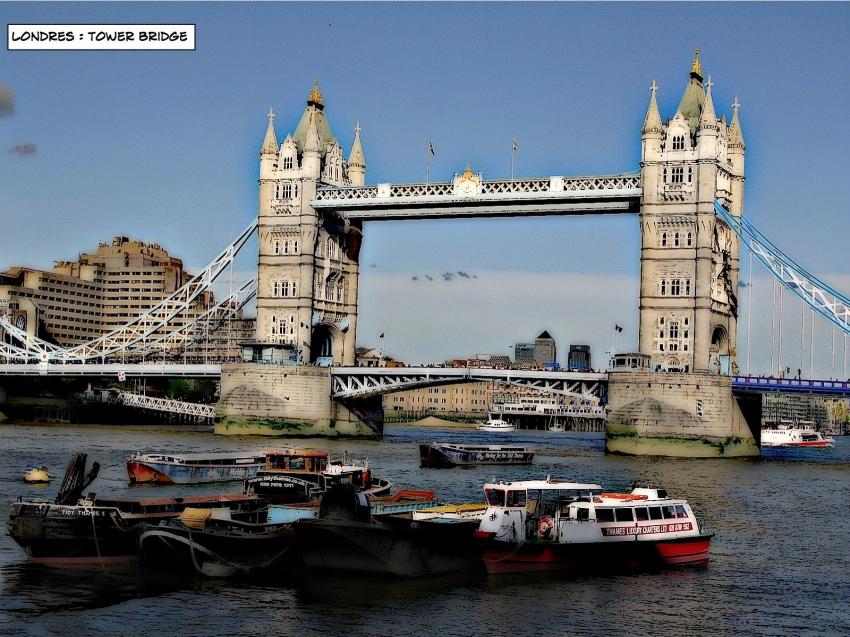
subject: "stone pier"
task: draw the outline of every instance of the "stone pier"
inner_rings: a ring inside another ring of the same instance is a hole
[[[609,372],[608,399],[609,416],[606,432],[606,450],[613,453],[683,457],[730,457],[759,455],[758,434],[760,428],[760,396],[736,398],[731,392],[731,377],[707,373],[684,373],[637,371]]]
[[[381,438],[383,431],[383,410],[380,396],[354,401],[345,405],[331,399],[331,377],[329,368],[314,366],[289,366],[248,363],[222,366],[221,398],[217,408],[216,434],[231,435],[259,435],[293,437],[360,437]]]

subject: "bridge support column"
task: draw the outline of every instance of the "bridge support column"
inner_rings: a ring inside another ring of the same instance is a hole
[[[757,435],[760,430],[760,403],[758,397],[753,400],[739,399],[732,395],[730,377],[707,373],[683,373],[611,372],[609,376],[608,395],[609,416],[606,431],[606,450],[614,453],[679,457],[729,457],[758,455]]]
[[[292,437],[381,437],[383,430],[383,415],[380,396],[373,399],[359,400],[348,405],[337,403],[331,397],[331,377],[329,368],[310,366],[287,366],[255,364],[236,364],[222,366],[221,398],[217,408],[217,421],[214,433],[228,435],[262,435]]]
[[[7,418],[3,411],[3,407],[6,402],[7,394],[6,390],[4,386],[0,385],[0,423]]]

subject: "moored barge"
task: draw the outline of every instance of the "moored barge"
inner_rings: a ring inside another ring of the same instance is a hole
[[[184,484],[192,484],[241,480],[256,476],[259,470],[266,465],[266,454],[224,453],[210,454],[206,453],[190,454],[142,454],[136,453],[127,460],[127,471],[131,483]]]
[[[421,467],[446,468],[460,466],[471,466],[485,464],[502,465],[500,464],[512,465],[531,464],[535,453],[531,448],[519,446],[495,445],[470,445],[432,442],[432,443],[419,445]]]

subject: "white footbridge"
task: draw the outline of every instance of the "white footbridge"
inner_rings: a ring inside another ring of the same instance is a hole
[[[126,392],[119,392],[118,401],[125,406],[149,410],[183,415],[211,421],[215,416],[216,412],[214,405],[194,403],[165,398],[161,398]]]

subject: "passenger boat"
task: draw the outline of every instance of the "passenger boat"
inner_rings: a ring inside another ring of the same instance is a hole
[[[594,570],[625,567],[706,564],[712,535],[702,530],[690,506],[684,499],[671,499],[663,489],[637,488],[628,493],[604,493],[600,485],[563,482],[548,480],[490,483],[483,488],[489,507],[480,522],[477,536],[483,541],[483,557],[488,572],[495,573],[567,569]]]
[[[286,450],[266,453],[264,466],[255,477],[245,480],[244,493],[257,496],[276,503],[305,502],[318,499],[331,485],[347,484],[357,487],[369,496],[383,496],[390,492],[392,485],[388,480],[372,476],[368,463],[352,464],[347,459],[331,463],[327,452]]]
[[[210,454],[206,453],[190,454],[142,454],[136,453],[127,460],[127,471],[131,483],[190,484],[243,480],[255,476],[259,470],[266,465],[266,454],[224,453]]]
[[[531,464],[535,453],[531,448],[519,446],[491,445],[467,445],[435,442],[419,445],[421,467],[442,468],[460,466],[470,466],[484,464]]]
[[[761,443],[763,447],[833,447],[832,440],[823,437],[820,432],[809,426],[801,426],[781,426],[773,428],[766,428],[761,431]]]
[[[491,417],[485,422],[478,425],[477,429],[483,431],[496,433],[503,432],[507,432],[516,431],[516,426],[502,419]]]

